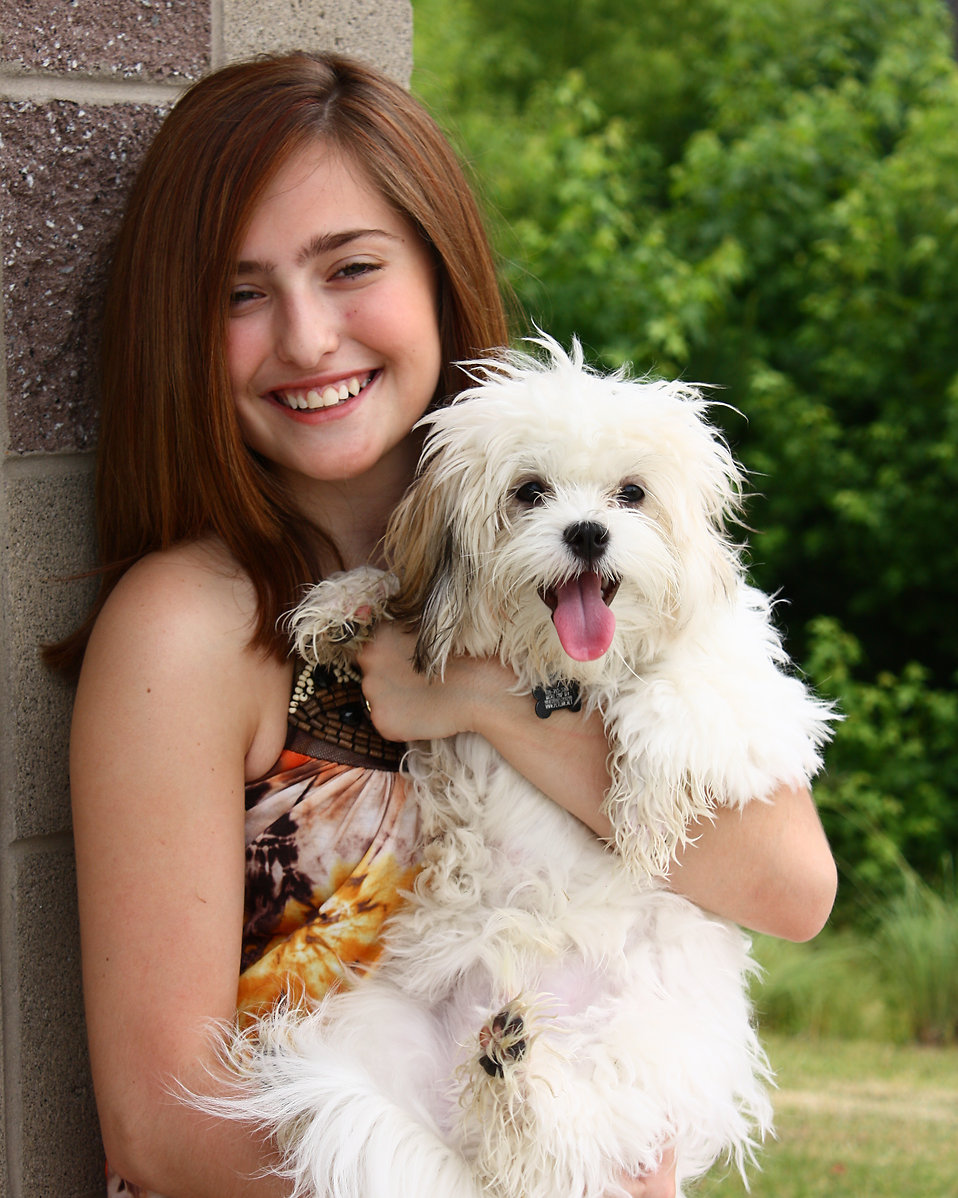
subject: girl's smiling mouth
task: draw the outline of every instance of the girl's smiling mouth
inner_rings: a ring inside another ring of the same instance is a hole
[[[307,388],[277,390],[269,393],[273,399],[281,405],[296,411],[315,410],[337,406],[359,395],[379,373],[378,369],[362,375],[349,376],[331,384]]]

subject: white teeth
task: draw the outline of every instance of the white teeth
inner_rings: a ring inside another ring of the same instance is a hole
[[[282,391],[277,393],[292,410],[316,409],[333,406],[359,394],[372,376],[368,375],[364,379],[354,376],[338,384],[325,387],[321,391],[315,388],[305,391]]]

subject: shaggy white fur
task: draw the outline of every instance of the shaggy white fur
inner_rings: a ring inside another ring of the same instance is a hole
[[[344,660],[384,610],[419,624],[417,665],[440,675],[450,653],[497,654],[516,670],[522,692],[560,679],[579,684],[584,707],[601,711],[610,739],[612,850],[528,784],[475,734],[413,746],[406,761],[422,811],[425,864],[410,902],[391,922],[380,970],[350,993],[332,994],[311,1013],[280,1011],[235,1045],[240,1096],[215,1108],[275,1130],[297,1193],[345,1198],[604,1198],[619,1192],[614,1176],[654,1169],[667,1145],[675,1146],[679,1189],[724,1155],[742,1169],[771,1125],[767,1064],[753,1028],[745,984],[753,967],[743,933],[665,889],[661,878],[694,818],[708,818],[716,805],[762,801],[780,784],[805,782],[817,771],[831,713],[792,675],[765,596],[748,586],[724,525],[736,505],[742,478],[694,387],[600,375],[543,336],[544,362],[515,353],[472,365],[475,388],[432,415],[420,475],[395,515],[386,542],[393,578],[368,569],[321,582],[293,615],[298,649],[314,661]]]

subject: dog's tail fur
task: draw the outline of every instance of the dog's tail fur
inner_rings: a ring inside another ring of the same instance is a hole
[[[423,1098],[423,1079],[409,1074],[418,1057],[414,1042],[421,1036],[426,1053],[436,1032],[424,1019],[360,1028],[350,1016],[348,996],[335,993],[311,1012],[284,1003],[243,1032],[235,1032],[222,1051],[228,1082],[217,1096],[182,1095],[190,1104],[214,1116],[240,1121],[271,1134],[282,1160],[269,1171],[294,1183],[290,1198],[307,1198],[386,1194],[393,1198],[421,1198],[425,1195],[442,1195],[446,1198],[483,1198],[465,1158],[444,1140]]]

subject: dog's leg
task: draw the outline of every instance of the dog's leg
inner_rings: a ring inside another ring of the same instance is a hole
[[[272,1129],[282,1159],[276,1174],[293,1182],[292,1194],[301,1198],[335,1194],[339,1198],[420,1198],[427,1194],[451,1198],[484,1198],[468,1161],[449,1141],[447,1125],[456,1107],[447,1092],[451,1052],[432,1013],[374,976],[353,992],[332,994],[311,1012],[278,1009],[236,1039],[231,1050],[232,1096],[194,1100],[201,1109]]]
[[[478,1060],[481,1067],[491,1077],[503,1077],[507,1063],[520,1061],[526,1053],[527,1043],[524,1019],[520,1011],[507,1007],[495,1015],[481,1030],[479,1036],[480,1054]]]
[[[318,1075],[311,1096],[308,1124],[293,1128],[293,1150],[288,1157],[290,1174],[306,1184],[303,1192],[312,1195],[336,1194],[346,1198],[421,1198],[425,1195],[441,1195],[445,1198],[480,1198],[480,1191],[465,1160],[411,1110],[388,1099],[377,1084],[356,1073],[351,1077]],[[420,1079],[407,1075],[405,1082],[414,1088]]]
[[[343,665],[350,661],[359,647],[368,639],[377,622],[385,616],[388,600],[395,590],[396,582],[394,576],[373,567],[361,567],[350,572],[335,574],[315,585],[288,618],[288,627],[297,653],[307,662],[317,665]]]

